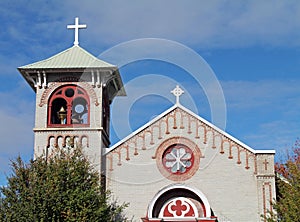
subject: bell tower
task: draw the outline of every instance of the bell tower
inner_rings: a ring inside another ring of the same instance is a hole
[[[75,24],[66,26],[75,30],[75,40],[73,46],[47,59],[17,68],[27,82],[36,93],[36,102],[34,134],[35,138],[34,147],[34,156],[47,155],[51,155],[52,148],[71,148],[80,145],[96,168],[102,173],[105,169],[105,159],[102,160],[102,152],[110,145],[109,135],[110,105],[115,96],[125,96],[126,94],[123,88],[123,84],[117,67],[101,60],[97,58],[79,46],[79,29],[87,26],[79,24],[78,18],[75,18]]]

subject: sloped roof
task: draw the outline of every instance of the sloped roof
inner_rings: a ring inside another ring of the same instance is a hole
[[[34,79],[36,75],[39,71],[43,71],[43,73],[47,73],[47,75],[53,73],[58,73],[62,72],[71,73],[77,70],[79,72],[83,72],[86,70],[100,70],[105,71],[109,70],[113,78],[111,82],[115,86],[118,96],[122,96],[126,95],[120,75],[119,71],[117,66],[111,64],[101,60],[91,54],[79,46],[75,45],[49,58],[30,64],[22,66],[18,68],[19,71],[34,91],[36,91],[36,84]]]
[[[142,131],[162,118],[170,113],[174,110],[178,108],[181,109],[190,115],[202,122],[206,124],[214,130],[225,136],[236,143],[248,150],[252,153],[257,154],[275,154],[275,150],[256,150],[243,143],[219,128],[214,125],[203,118],[194,113],[190,110],[186,108],[179,103],[176,104],[147,123],[129,135],[111,147],[106,149],[106,154],[110,153],[112,151],[133,137],[138,134]]]
[[[19,70],[24,69],[57,69],[78,68],[112,68],[117,67],[113,65],[103,61],[97,58],[79,46],[75,45],[71,47],[47,59],[30,64],[18,68]]]

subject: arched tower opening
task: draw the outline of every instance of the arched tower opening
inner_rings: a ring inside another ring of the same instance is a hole
[[[76,85],[64,85],[55,90],[51,95],[48,101],[48,127],[66,127],[76,125],[88,126],[90,121],[90,100],[88,95],[86,91],[82,88]]]

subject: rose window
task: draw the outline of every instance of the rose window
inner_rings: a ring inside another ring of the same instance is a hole
[[[181,144],[177,144],[168,148],[165,152],[163,156],[163,164],[166,169],[170,172],[174,174],[183,174],[185,173],[192,167],[194,159],[192,151],[186,146]]]

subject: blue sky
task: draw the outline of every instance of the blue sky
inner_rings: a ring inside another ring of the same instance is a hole
[[[33,154],[33,134],[35,102],[35,94],[17,71],[17,67],[47,58],[71,46],[74,40],[74,32],[65,28],[69,24],[73,24],[76,16],[80,17],[80,23],[88,24],[87,30],[80,30],[80,46],[102,59],[117,65],[121,64],[120,71],[128,94],[127,98],[117,98],[112,105],[112,116],[115,120],[112,125],[112,144],[171,106],[175,100],[169,92],[178,84],[186,91],[181,99],[181,103],[208,120],[214,122],[212,117],[218,110],[211,110],[214,102],[217,106],[219,97],[214,99],[216,88],[199,81],[197,75],[203,76],[202,69],[196,74],[183,69],[184,65],[191,66],[190,52],[200,54],[199,61],[206,61],[210,68],[221,88],[225,103],[225,117],[221,119],[227,124],[223,125],[217,121],[217,125],[238,139],[255,149],[275,149],[279,155],[292,146],[300,133],[300,1],[265,0],[217,1],[92,1],[75,1],[1,0],[0,5],[0,19],[1,23],[0,40],[0,104],[0,184],[4,184],[5,173],[9,172],[9,160],[19,155],[28,160]],[[133,56],[133,47],[138,47],[142,60],[122,63],[122,58]],[[125,122],[118,122],[119,104],[126,104]],[[153,58],[147,53],[154,49],[152,44],[158,40],[160,50]]]

